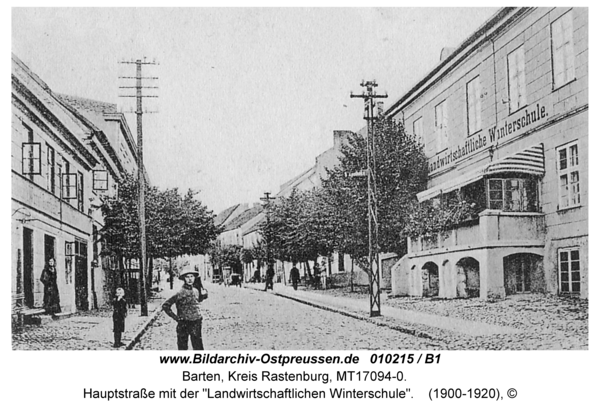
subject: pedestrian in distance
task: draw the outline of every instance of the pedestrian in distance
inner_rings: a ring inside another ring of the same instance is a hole
[[[300,281],[300,274],[298,268],[296,267],[296,263],[293,263],[293,267],[290,271],[290,279],[291,279],[294,290],[297,290],[299,281]]]
[[[316,261],[315,262],[313,269],[313,288],[318,289],[322,288],[321,287],[321,272],[319,267]]]
[[[113,324],[114,342],[113,347],[117,348],[125,345],[121,342],[122,334],[125,330],[125,319],[127,315],[127,303],[125,299],[125,292],[123,288],[120,287],[116,289],[116,295],[112,302],[113,308]]]
[[[44,268],[40,277],[40,281],[43,283],[44,287],[43,306],[46,313],[54,315],[61,312],[59,291],[57,284],[57,271],[55,265],[55,258],[49,258]]]
[[[200,303],[202,299],[200,291],[194,287],[195,280],[200,274],[195,271],[187,271],[180,275],[180,280],[185,281],[181,290],[164,302],[162,308],[164,312],[178,323],[176,329],[178,350],[188,350],[188,341],[190,338],[193,350],[204,350],[202,335],[202,317],[200,307]],[[172,311],[172,304],[176,304],[177,314]]]
[[[193,287],[197,289],[199,294],[202,294],[202,290],[204,289],[200,275],[198,274],[195,279],[193,285]]]
[[[265,289],[264,291],[267,291],[269,289],[273,290],[273,281],[275,273],[272,264],[269,264],[269,266],[266,272]]]
[[[257,268],[254,272],[253,279],[252,279],[254,283],[260,283],[261,279],[261,274],[259,268]]]

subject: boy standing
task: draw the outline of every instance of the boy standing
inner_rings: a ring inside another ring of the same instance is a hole
[[[114,341],[113,348],[117,348],[125,345],[121,341],[122,334],[125,329],[125,318],[127,315],[127,303],[124,297],[125,293],[123,288],[116,288],[116,296],[113,302],[113,323]]]
[[[191,340],[193,350],[203,350],[202,332],[202,317],[200,311],[200,293],[193,285],[195,280],[200,274],[195,271],[186,271],[179,278],[185,282],[180,291],[165,301],[162,306],[163,311],[177,322],[177,344],[179,350],[188,350],[188,336]],[[172,304],[176,304],[177,314],[173,313],[172,308]]]

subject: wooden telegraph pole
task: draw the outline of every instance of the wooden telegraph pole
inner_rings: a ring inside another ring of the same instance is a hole
[[[265,196],[259,199],[265,203],[267,226],[268,231],[270,232],[270,200],[272,199],[270,196],[270,192],[265,192],[264,194]],[[267,268],[268,268],[270,261],[270,253],[269,238],[265,238],[266,252],[266,256]]]
[[[378,226],[377,203],[377,189],[375,173],[376,157],[376,147],[374,135],[373,122],[377,114],[375,107],[376,103],[374,99],[387,98],[387,94],[381,95],[376,93],[375,89],[378,85],[375,80],[366,82],[363,80],[360,85],[367,89],[360,94],[355,94],[351,92],[351,98],[363,98],[365,106],[364,117],[367,121],[366,156],[366,169],[368,196],[368,232],[369,252],[368,256],[369,264],[370,315],[372,317],[381,316],[381,310],[379,266],[379,247]]]
[[[145,218],[145,184],[146,186],[143,157],[143,134],[142,130],[143,98],[159,98],[155,95],[142,95],[142,89],[147,88],[156,89],[159,87],[153,86],[142,86],[143,80],[157,80],[159,77],[142,77],[142,65],[158,65],[155,61],[146,61],[145,57],[143,60],[120,61],[123,64],[135,64],[136,68],[136,77],[124,76],[118,78],[127,79],[135,79],[135,86],[120,86],[121,89],[136,89],[135,95],[120,95],[120,97],[132,98],[136,98],[136,108],[135,112],[137,120],[137,137],[138,159],[138,180],[139,186],[138,205],[140,240],[140,254],[138,287],[140,300],[140,316],[148,316],[148,309],[146,295],[146,241]]]

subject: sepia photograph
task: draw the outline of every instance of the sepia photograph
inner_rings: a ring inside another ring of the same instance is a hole
[[[11,169],[10,282],[12,351],[179,351],[184,350],[257,351],[510,351],[589,350],[588,141],[588,7],[316,8],[16,8],[11,8]]]

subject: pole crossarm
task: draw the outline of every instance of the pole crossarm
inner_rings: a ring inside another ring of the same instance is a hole
[[[133,76],[120,76],[117,78],[124,79],[138,79],[138,77]],[[139,77],[141,79],[148,79],[157,80],[160,78],[158,77]]]

